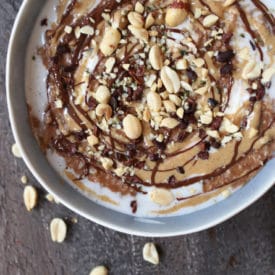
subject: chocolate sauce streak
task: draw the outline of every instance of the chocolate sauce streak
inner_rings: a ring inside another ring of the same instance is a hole
[[[239,3],[236,3],[237,8],[240,14],[242,20],[247,30],[251,36],[254,40],[255,45],[259,53],[261,61],[263,61],[263,52],[257,41],[257,37],[256,33],[252,30],[249,22],[247,18],[247,16],[244,11],[241,7]]]
[[[269,23],[271,27],[271,29],[274,35],[275,33],[275,20],[273,16],[269,10],[263,3],[258,0],[252,0],[252,1],[257,8],[261,11],[264,17]]]
[[[275,124],[266,114],[266,123],[260,125],[258,134],[251,145],[245,150],[241,151],[242,141],[233,139],[234,151],[224,165],[215,165],[211,172],[188,174],[190,170],[211,161],[211,150],[221,150],[221,140],[225,135],[222,131],[218,137],[210,136],[209,131],[218,131],[222,125],[223,115],[214,117],[209,123],[201,121],[198,114],[201,97],[198,93],[188,90],[188,86],[195,85],[196,89],[203,88],[207,81],[211,84],[206,99],[206,105],[210,108],[212,113],[225,112],[232,96],[232,90],[236,68],[235,52],[230,43],[234,30],[226,32],[222,29],[224,25],[221,18],[212,28],[203,28],[202,19],[194,19],[194,25],[201,32],[198,39],[192,36],[192,30],[173,28],[154,23],[148,28],[148,32],[154,32],[154,39],[162,45],[161,53],[170,67],[177,68],[177,62],[191,55],[195,58],[204,60],[204,67],[208,72],[209,80],[200,82],[199,75],[194,65],[189,62],[181,71],[186,82],[185,89],[181,87],[177,95],[181,103],[177,104],[177,108],[182,108],[182,115],[177,115],[174,110],[169,116],[179,123],[173,130],[163,127],[153,127],[144,119],[143,128],[148,128],[153,139],[145,141],[145,136],[132,140],[124,134],[122,122],[128,113],[139,117],[136,105],[142,103],[148,89],[145,79],[152,68],[147,66],[149,58],[149,51],[140,40],[133,38],[126,25],[118,28],[123,40],[110,56],[106,56],[97,48],[106,28],[110,26],[120,9],[132,10],[136,2],[127,0],[117,1],[112,0],[102,1],[87,14],[75,18],[75,12],[81,5],[78,1],[72,0],[68,5],[57,26],[46,32],[46,43],[41,51],[44,62],[48,70],[47,85],[48,106],[45,112],[45,120],[43,126],[43,144],[65,158],[68,167],[74,170],[79,176],[78,180],[86,177],[92,181],[98,181],[112,190],[124,193],[146,193],[143,188],[154,186],[169,189],[190,185],[199,181],[213,182],[227,171],[242,163],[244,159],[254,152],[254,146]],[[101,85],[107,85],[110,91],[109,111],[116,122],[109,123],[106,109],[100,118],[96,111],[98,104],[93,92]],[[251,26],[244,8],[237,1],[235,4],[245,28],[254,40],[250,42],[252,49],[257,51],[263,61],[263,50],[257,40],[258,35]],[[275,113],[262,103],[266,88],[257,80],[259,85],[251,104],[250,113],[254,112],[254,106],[258,101],[273,117]],[[274,18],[260,1],[252,0],[253,4],[262,13],[274,32]],[[221,185],[213,186],[211,190],[246,178],[252,173],[259,170],[261,165],[247,170],[244,175],[225,180]],[[148,1],[143,1],[145,8],[144,14],[151,12],[154,18],[161,17],[160,8],[149,5]],[[192,4],[171,3],[170,8],[181,8],[191,15]],[[180,51],[171,54],[167,49],[168,41],[178,44]],[[82,64],[89,59],[89,55],[98,57],[91,69]],[[212,51],[218,53],[209,59],[209,63],[205,61],[206,52]],[[164,94],[166,90],[162,82],[156,89],[157,93]],[[87,33],[79,31],[84,26],[93,28],[93,32]],[[113,57],[111,73],[106,71],[106,63],[110,61]],[[211,12],[211,5],[206,1],[198,1]],[[218,38],[213,39],[213,31],[223,30]],[[137,209],[137,201],[132,201],[131,206],[134,214]],[[108,14],[109,19],[104,23],[103,14]],[[64,32],[65,26],[70,26],[72,31]],[[93,145],[90,145],[91,135],[95,136]],[[137,62],[137,56],[143,56],[141,62]],[[174,35],[182,35],[182,39],[176,39]],[[196,50],[186,44],[186,39]],[[167,178],[163,179],[162,174],[168,174]],[[246,125],[242,124],[243,130],[246,130]],[[158,71],[156,78],[161,77]],[[269,159],[269,154],[263,161]],[[174,165],[173,159],[178,159]],[[83,97],[79,101],[79,94]],[[247,121],[248,115],[243,120]],[[166,165],[171,161],[172,165]]]

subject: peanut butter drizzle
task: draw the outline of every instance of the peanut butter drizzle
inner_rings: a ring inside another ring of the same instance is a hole
[[[51,125],[64,130],[57,140],[55,134],[51,135],[53,142],[48,146],[57,151],[68,160],[75,155],[85,164],[83,170],[79,170],[80,177],[88,177],[90,168],[94,168],[107,173],[118,181],[123,187],[130,186],[138,192],[142,190],[142,186],[154,186],[172,189],[192,184],[201,180],[211,180],[228,170],[253,151],[253,146],[259,139],[263,138],[268,129],[266,125],[259,124],[259,118],[263,111],[274,117],[274,110],[261,102],[249,105],[255,115],[250,121],[254,128],[260,131],[254,139],[249,138],[246,130],[242,130],[243,136],[242,141],[233,141],[209,155],[209,160],[204,160],[197,157],[205,138],[199,137],[199,131],[195,130],[196,136],[187,133],[179,127],[175,130],[170,131],[164,130],[168,137],[166,141],[161,144],[146,146],[145,140],[141,139],[130,142],[121,130],[100,129],[88,112],[95,107],[90,107],[88,101],[91,97],[88,91],[97,87],[95,76],[103,72],[105,59],[99,52],[97,63],[92,72],[85,76],[85,69],[89,60],[94,53],[83,55],[90,46],[92,39],[98,40],[101,34],[101,14],[106,9],[115,10],[130,2],[125,0],[119,3],[110,0],[101,3],[94,7],[91,12],[86,12],[85,7],[93,7],[94,1],[86,1],[81,4],[76,1],[71,1],[60,19],[60,24],[54,29],[47,31],[47,43],[44,48],[44,52],[47,56],[45,64],[50,72],[47,80],[49,105],[53,121]],[[80,141],[86,138],[88,129],[96,133],[101,142],[113,155],[107,155],[115,162],[122,162],[128,166],[135,166],[135,176],[128,176],[123,180],[109,171],[105,171],[95,158],[78,151],[77,146],[82,145]],[[199,51],[197,56],[206,59],[208,69],[215,72],[210,74],[211,81],[226,82],[227,92],[218,94],[211,89],[212,98],[219,98],[220,111],[224,111],[228,106],[231,96],[231,92],[234,81],[231,75],[222,77],[218,67],[210,57],[205,58],[204,51]],[[100,34],[98,38],[94,35],[86,36],[82,34],[76,41],[73,34],[66,34],[62,33],[65,24],[70,25],[74,28],[83,26],[89,23],[89,18],[93,18],[95,28],[100,27]],[[124,54],[116,62],[118,68],[118,79],[123,79],[126,73],[120,68],[124,62],[131,62],[132,49],[138,49],[138,45],[133,45],[132,48],[124,47]],[[240,17],[247,30],[253,38],[258,37],[250,26],[248,17],[240,3],[236,3],[234,7],[238,10]],[[208,10],[222,17],[225,10],[221,8],[221,3],[210,1],[199,1],[201,6],[206,6]],[[65,122],[62,118],[62,113],[54,108],[55,93],[54,89],[58,89],[62,97]],[[187,135],[182,142],[176,141],[172,147],[168,148],[175,131],[182,132]],[[156,161],[149,160],[151,154],[156,152],[157,146],[163,146],[160,150],[165,157]],[[130,74],[143,89],[144,85],[143,77],[131,70]],[[274,40],[263,26],[260,32],[266,38],[264,42],[268,45]],[[70,64],[62,64],[61,57],[66,54],[70,56]],[[73,103],[74,93],[81,97],[81,105]],[[262,59],[263,61],[263,52],[259,43],[254,43]],[[124,106],[124,113],[135,113],[135,109]],[[274,120],[270,121],[266,116],[268,127],[274,127]],[[185,174],[180,174],[176,170],[179,166],[184,168]],[[192,41],[198,49],[203,41]],[[69,134],[74,141],[70,143],[65,142]],[[172,183],[166,180],[172,176],[176,177]],[[265,10],[256,5],[257,0],[252,2],[265,14]],[[223,49],[230,49],[230,45],[222,45]],[[85,93],[81,94],[83,87],[87,86]],[[179,32],[175,29],[166,30],[172,32]],[[108,84],[112,85],[114,80],[110,80]],[[140,165],[144,162],[147,167]],[[194,145],[189,146],[192,140]],[[230,182],[224,182],[225,186]],[[64,6],[59,10],[64,10]],[[202,24],[198,19],[198,24]],[[198,198],[197,201],[203,200]]]
[[[66,176],[72,181],[74,182],[74,183],[79,189],[83,191],[88,195],[96,198],[97,199],[110,204],[117,206],[119,206],[119,203],[115,201],[109,197],[105,195],[100,195],[98,194],[90,188],[85,185],[81,180],[76,180],[74,174],[71,173],[67,171],[65,171]]]
[[[236,4],[236,5],[239,12],[242,20],[247,30],[254,40],[254,42],[258,51],[259,52],[261,61],[263,61],[263,52],[257,41],[257,37],[254,31],[251,29],[250,24],[248,20],[247,16],[241,7],[239,3]]]
[[[181,201],[175,205],[171,207],[168,207],[164,209],[155,211],[152,211],[153,214],[160,214],[162,215],[167,214],[171,214],[179,211],[180,209],[190,207],[194,207],[206,202],[220,195],[225,191],[228,190],[229,192],[233,192],[233,190],[243,185],[244,183],[243,181],[239,181],[243,178],[244,178],[253,173],[255,174],[256,172],[259,168],[256,169],[252,171],[249,171],[249,174],[247,174],[233,181],[238,181],[236,182],[227,184],[226,186],[219,187],[219,188],[215,190],[208,193],[202,194],[197,195],[185,198],[179,198],[178,201]]]
[[[217,187],[217,189],[208,193],[196,195],[190,197],[184,198],[180,198],[176,199],[181,202],[171,207],[166,208],[161,210],[153,211],[152,212],[152,213],[157,214],[170,214],[178,211],[183,208],[192,207],[199,205],[208,201],[222,194],[223,194],[224,191],[228,191],[230,195],[234,190],[235,189],[243,185],[244,183],[243,178],[247,183],[247,178],[251,179],[252,177],[256,175],[257,171],[261,169],[263,165],[260,165],[245,173],[238,177],[230,181],[226,186],[222,185]]]
[[[152,211],[153,214],[159,214],[163,215],[167,214],[171,214],[179,211],[180,209],[190,207],[194,207],[206,202],[213,198],[217,197],[219,195],[224,191],[230,188],[232,188],[234,189],[238,187],[238,185],[242,185],[244,183],[240,184],[240,182],[237,186],[237,184],[230,184],[221,188],[205,194],[201,195],[197,195],[193,197],[187,198],[185,200],[181,201],[175,205],[171,207],[168,207],[164,209],[160,210]]]

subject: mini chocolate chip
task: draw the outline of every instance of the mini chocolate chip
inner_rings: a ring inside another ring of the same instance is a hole
[[[148,156],[150,160],[154,162],[159,160],[160,156],[159,158],[159,154],[158,154],[154,153],[156,154],[149,154]]]
[[[127,96],[126,100],[130,102],[133,101],[141,100],[143,93],[143,88],[140,86],[138,86],[135,90],[129,87],[127,89],[128,96]]]
[[[188,52],[185,50],[180,50],[180,54],[183,56],[185,56]]]
[[[109,157],[112,152],[111,153],[110,148],[105,147],[101,153],[102,156],[105,157]]]
[[[133,89],[131,87],[127,87],[127,93],[128,95],[126,99],[128,101],[132,101]]]
[[[190,81],[192,82],[196,81],[198,76],[197,75],[195,71],[194,71],[190,68],[189,67],[186,71],[187,76]]]
[[[87,138],[87,134],[83,131],[79,131],[81,132],[75,132],[74,134],[75,138],[79,141],[83,141],[82,140]]]
[[[245,129],[247,126],[248,121],[247,123],[247,117],[246,117],[241,121],[240,126],[241,129]]]
[[[114,162],[112,167],[113,169],[117,169],[117,164],[118,163]]]
[[[200,128],[199,131],[199,136],[200,138],[204,138],[206,135],[206,133],[204,129]]]
[[[208,105],[212,108],[216,107],[218,105],[218,101],[213,98],[208,98]]]
[[[256,102],[257,100],[256,96],[253,96],[249,98],[249,101],[252,102]]]
[[[117,88],[116,87],[112,94],[112,96],[114,96],[116,98],[122,95],[124,91],[123,87],[121,86]]]
[[[71,73],[75,71],[77,67],[77,65],[73,64],[71,65],[67,65],[69,66],[64,67],[64,72]]]
[[[189,123],[187,119],[184,118],[180,120],[180,124],[179,125],[180,129],[184,129],[183,130],[187,128],[189,124]]]
[[[193,99],[189,98],[188,98],[184,104],[183,108],[184,107],[185,114],[190,114],[195,112],[196,110],[197,104]]]
[[[88,101],[87,104],[90,110],[93,109],[95,109],[97,105],[97,101],[91,96]]]
[[[132,209],[132,213],[136,213],[137,209],[137,202],[138,201],[134,200],[132,202],[131,200],[130,206]]]
[[[126,153],[127,157],[131,158],[135,156],[136,154],[136,150],[134,149],[129,149],[131,150],[127,150]]]
[[[100,133],[101,133],[101,129],[96,125],[93,125],[93,132],[95,136],[99,137]]]
[[[124,154],[117,152],[115,152],[115,155],[114,155],[117,160],[121,162],[125,161],[126,160],[126,156]]]
[[[197,122],[197,121],[193,113],[191,114],[187,114],[183,117],[190,123],[188,124],[196,124]]]
[[[256,93],[256,98],[258,102],[260,100],[264,97],[265,93],[265,89],[263,85],[260,85],[257,90]]]
[[[176,179],[174,175],[170,176],[168,179],[168,183],[170,184],[174,184],[176,181]]]
[[[176,168],[177,172],[181,174],[184,174],[185,172],[184,168],[181,166],[180,166]]]
[[[209,151],[210,147],[211,147],[210,142],[206,141],[205,140],[204,145],[205,150]]]
[[[217,57],[216,56],[217,61],[223,63],[227,63],[231,61],[235,55],[233,51],[234,50],[228,50],[226,51],[219,51]]]
[[[166,149],[166,144],[163,142],[159,142],[155,140],[154,141],[155,144],[158,148],[159,149],[163,151]]]
[[[170,113],[170,117],[173,118],[178,119],[178,117],[176,113]]]
[[[221,75],[224,75],[231,74],[233,70],[233,65],[229,63],[224,65],[223,65],[220,70]]]
[[[109,103],[112,108],[113,112],[114,111],[118,108],[118,100],[113,96],[112,96]]]
[[[202,151],[198,153],[198,157],[203,160],[207,160],[209,157],[209,153],[206,151]]]
[[[214,138],[210,138],[210,144],[212,147],[217,149],[221,147],[221,143],[215,139]]]
[[[199,148],[200,146],[201,151],[208,151],[210,148],[210,143],[207,141],[200,143]]]
[[[143,93],[143,88],[140,86],[139,86],[134,90],[133,95],[133,99],[134,101],[141,100]]]
[[[41,20],[40,23],[41,26],[47,26],[48,24],[48,20],[49,19],[45,18]]]
[[[271,83],[272,85],[271,81],[270,81],[266,83],[265,86],[268,90],[269,89],[271,88]]]
[[[71,50],[68,44],[60,44],[57,46],[56,55],[57,56],[59,56],[64,54],[72,52],[71,51]]]
[[[128,158],[125,162],[124,160],[124,165],[127,166],[133,166],[135,162],[136,161],[132,158]]]

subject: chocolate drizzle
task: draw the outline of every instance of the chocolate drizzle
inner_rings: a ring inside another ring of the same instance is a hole
[[[252,0],[252,1],[257,8],[261,11],[265,19],[269,22],[271,29],[274,35],[275,31],[275,20],[271,13],[268,9],[263,3],[258,0]]]
[[[253,39],[256,47],[260,55],[260,58],[262,62],[263,60],[263,52],[260,46],[257,41],[257,37],[256,33],[252,30],[249,22],[247,18],[247,16],[244,11],[241,7],[239,3],[236,3],[237,8],[240,14],[242,20],[247,30]]]
[[[211,172],[198,175],[186,176],[189,169],[201,161],[211,161],[210,147],[219,150],[221,143],[207,135],[205,130],[208,126],[197,126],[196,110],[197,110],[198,95],[182,89],[179,94],[185,101],[183,118],[174,117],[179,121],[179,125],[174,129],[151,129],[151,133],[156,136],[161,135],[165,138],[161,141],[153,141],[151,145],[145,146],[143,138],[132,140],[127,138],[121,128],[123,118],[128,114],[137,114],[134,106],[135,102],[140,102],[144,95],[145,85],[144,77],[146,68],[144,64],[136,64],[133,55],[145,54],[145,63],[148,58],[148,52],[144,53],[143,48],[138,48],[141,43],[134,43],[130,48],[121,44],[119,50],[124,50],[123,57],[115,59],[115,66],[118,72],[114,78],[108,78],[106,82],[111,91],[110,105],[113,113],[117,115],[118,121],[116,130],[108,126],[100,127],[98,121],[89,113],[95,110],[97,103],[89,91],[100,84],[97,77],[106,74],[104,66],[107,59],[100,51],[97,55],[98,59],[92,71],[84,72],[88,74],[88,84],[84,81],[76,82],[75,78],[84,56],[93,50],[90,42],[102,33],[102,14],[107,10],[113,11],[127,4],[134,4],[135,1],[122,0],[121,2],[110,0],[100,2],[92,11],[76,20],[74,19],[74,11],[78,2],[74,0],[69,4],[58,25],[55,29],[47,31],[43,58],[48,69],[47,88],[49,105],[47,110],[53,118],[45,127],[49,140],[48,147],[57,152],[65,158],[69,167],[74,169],[82,178],[92,175],[90,170],[94,169],[101,175],[105,173],[117,183],[117,192],[121,188],[128,188],[133,192],[147,193],[141,188],[154,186],[171,189],[189,185],[201,181],[211,180],[219,176],[238,163],[251,153],[255,144],[273,124],[274,119],[258,136],[250,147],[240,156],[241,141],[235,141],[233,157],[227,161],[226,165],[216,168]],[[228,32],[218,48],[218,55],[212,59],[218,71],[218,79],[209,71],[209,79],[216,84],[220,91],[216,91],[211,86],[211,96],[207,100],[211,110],[223,112],[227,109],[231,97],[234,80],[235,53],[229,44],[232,34]],[[253,44],[259,53],[261,61],[263,59],[263,50],[257,40],[257,35],[251,27],[244,9],[241,4],[236,3],[237,10],[246,29],[254,40]],[[64,26],[68,24],[74,29],[88,25],[98,29],[98,33],[88,35],[81,33],[77,40],[74,33],[63,33]],[[163,27],[162,30],[155,28],[158,32],[157,38],[161,39],[165,33],[167,40],[175,41],[171,34],[175,33],[189,35],[189,31]],[[263,14],[273,29],[275,21],[260,1],[252,0],[255,5]],[[187,82],[191,85],[198,80],[198,75],[190,65],[184,72]],[[95,144],[93,150],[88,151],[82,150],[87,145],[87,138],[92,132],[98,139],[100,144]],[[206,47],[201,47],[203,40],[196,41],[188,36],[197,49],[196,58],[204,58]],[[76,104],[75,90],[84,86],[85,92],[85,105]],[[186,162],[174,167],[162,168],[164,161],[182,157]],[[100,151],[101,156],[112,160],[112,169],[108,170],[103,167],[96,156],[96,152]],[[59,129],[64,123],[64,112],[74,121],[74,129]],[[190,146],[180,146],[177,150],[170,152],[168,147],[173,139],[173,144],[180,145],[187,141],[192,141],[196,140]],[[216,117],[208,127],[212,130],[219,130],[223,118]],[[120,163],[138,173],[134,174],[128,169],[120,176],[114,171],[119,169]],[[127,78],[132,79],[135,85],[131,86],[127,84],[116,85]],[[159,180],[159,173],[170,172],[170,176],[166,179]],[[266,92],[263,86],[263,92],[255,99],[260,101]],[[62,108],[56,108],[57,99],[62,100]],[[134,200],[130,205],[135,213],[137,205]],[[176,62],[168,55],[167,59],[173,66]],[[189,127],[193,127],[194,131],[190,134],[185,130]],[[204,1],[199,2],[210,10],[210,6]],[[209,31],[205,30],[205,41],[209,38]],[[128,71],[122,68],[126,63],[130,64]],[[225,185],[242,178],[241,177],[223,183]],[[57,42],[56,51],[52,55],[54,42]],[[259,167],[247,172],[245,176],[259,169]],[[146,173],[147,180],[140,176],[141,172]],[[126,103],[121,99],[127,92]],[[160,87],[158,92],[164,92],[164,88]],[[176,174],[180,175],[182,179],[177,180]],[[194,152],[184,159],[187,153]],[[180,41],[181,47],[187,47]],[[92,24],[89,18],[94,19]],[[125,42],[130,45],[129,39]],[[208,64],[204,65],[208,69]]]

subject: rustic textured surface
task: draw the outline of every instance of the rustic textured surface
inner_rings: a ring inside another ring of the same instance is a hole
[[[0,76],[0,189],[0,275],[15,274],[43,274],[88,274],[92,267],[99,264],[104,264],[109,267],[111,274],[140,274],[144,275],[155,274],[240,274],[275,274],[275,187],[271,190],[259,201],[240,214],[228,221],[212,229],[187,236],[172,238],[153,239],[157,243],[161,256],[161,264],[155,267],[142,260],[142,247],[149,239],[129,236],[101,227],[78,216],[78,224],[70,224],[67,241],[60,245],[51,242],[48,227],[50,220],[56,216],[70,219],[77,216],[61,205],[51,204],[43,199],[45,194],[27,170],[23,161],[14,159],[10,152],[13,139],[8,120],[4,82],[5,57],[9,37],[14,18],[21,2],[20,0],[0,0],[0,55],[1,59]],[[24,209],[22,196],[23,188],[19,178],[24,174],[28,176],[31,184],[38,186],[40,193],[39,207],[30,214]]]

